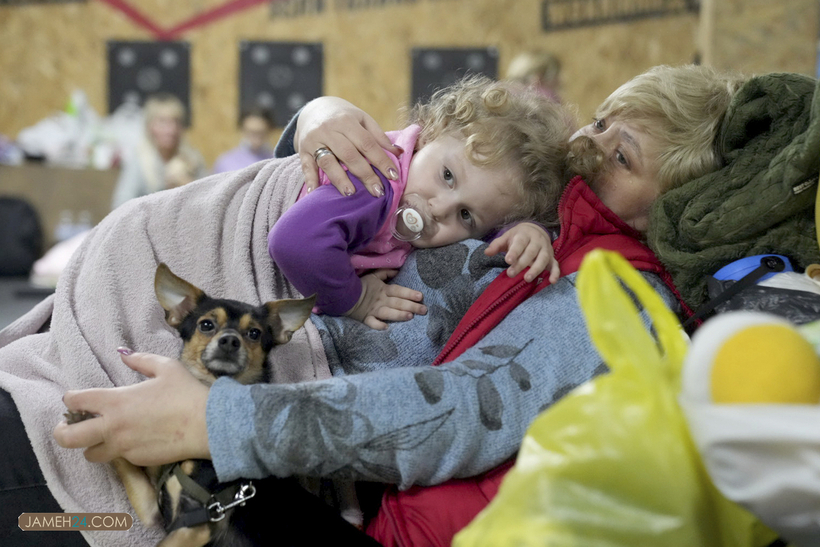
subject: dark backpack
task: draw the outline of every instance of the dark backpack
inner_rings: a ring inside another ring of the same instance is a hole
[[[0,276],[21,276],[28,275],[35,261],[40,257],[43,243],[42,229],[38,215],[34,208],[25,200],[12,197],[0,197]]]

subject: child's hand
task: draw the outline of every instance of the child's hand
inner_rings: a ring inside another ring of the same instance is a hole
[[[370,327],[377,330],[383,330],[387,328],[385,321],[406,321],[412,319],[415,314],[423,315],[427,313],[427,307],[420,303],[423,299],[422,293],[399,285],[389,285],[383,282],[398,273],[394,270],[377,270],[361,278],[362,284],[362,292],[358,302],[346,315],[361,322]]]
[[[511,265],[507,272],[509,276],[513,277],[529,266],[529,270],[524,277],[525,281],[530,282],[537,278],[543,271],[549,269],[549,283],[554,283],[560,278],[560,270],[557,262],[554,258],[553,250],[550,237],[543,228],[532,222],[522,222],[512,227],[491,242],[485,251],[485,255],[492,256],[501,252],[505,252],[505,261]]]

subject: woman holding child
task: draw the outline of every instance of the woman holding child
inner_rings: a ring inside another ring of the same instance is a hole
[[[208,392],[176,360],[147,354],[125,355],[124,362],[152,379],[123,389],[68,392],[64,400],[69,409],[84,409],[104,417],[73,425],[59,424],[53,434],[62,447],[84,447],[87,460],[100,463],[120,455],[142,466],[194,457],[211,458],[221,480],[250,477],[340,473],[349,478],[397,484],[400,488],[441,483],[455,477],[470,477],[498,466],[513,457],[529,422],[567,391],[606,370],[588,338],[575,294],[574,273],[586,251],[602,246],[623,251],[672,307],[679,305],[661,265],[641,240],[648,229],[652,202],[667,189],[720,167],[714,145],[715,135],[740,79],[700,67],[657,68],[618,89],[600,108],[595,122],[581,129],[574,139],[572,169],[584,176],[573,179],[560,202],[561,234],[553,246],[564,276],[553,284],[499,275],[498,284],[510,283],[517,297],[477,337],[469,328],[462,343],[446,348],[448,362],[436,367],[410,359],[406,366],[293,385],[241,386],[228,379],[218,380]],[[356,108],[336,100],[318,100],[301,112],[294,139],[309,186],[315,187],[318,180],[313,152],[323,147],[333,152],[319,157],[319,165],[346,195],[353,190],[337,161],[342,161],[377,196],[377,180],[369,164],[386,173],[393,165],[380,149],[389,145],[373,121]],[[465,515],[444,515],[432,523],[434,537],[423,540],[444,542],[464,524]],[[446,261],[464,250],[458,245],[433,251],[417,251],[418,260]],[[370,529],[385,544],[396,538],[377,519]],[[487,499],[470,504],[463,495],[458,502],[476,511]],[[408,500],[394,495],[387,505],[403,504]],[[308,409],[328,409],[320,417]],[[159,404],[171,397],[175,404]],[[459,264],[470,261],[461,254]]]
[[[479,316],[494,302],[497,286],[509,283],[516,297],[479,332],[464,329],[436,368],[406,349],[401,366],[357,375],[347,371],[331,379],[287,385],[243,386],[222,378],[208,391],[177,360],[143,353],[124,355],[123,362],[151,379],[128,387],[67,392],[64,400],[69,409],[94,412],[102,417],[71,426],[61,423],[53,431],[59,445],[69,448],[86,448],[85,455],[90,462],[103,462],[120,455],[141,466],[195,457],[212,459],[220,479],[320,474],[391,483],[403,488],[441,483],[455,477],[473,477],[513,458],[528,423],[567,391],[606,370],[588,338],[575,295],[574,273],[586,251],[602,246],[623,251],[672,307],[678,302],[658,261],[641,240],[650,227],[651,205],[665,191],[721,167],[714,140],[740,79],[699,67],[660,68],[638,77],[618,90],[600,107],[596,121],[580,131],[573,147],[573,169],[584,176],[571,181],[560,204],[561,234],[553,246],[564,276],[554,284],[501,275],[476,303]],[[393,165],[380,149],[389,145],[371,118],[346,103],[317,101],[302,111],[294,139],[309,186],[318,180],[313,152],[322,147],[331,151],[318,159],[329,178],[349,193],[350,184],[334,156],[360,177],[375,196],[377,180],[369,164],[386,173]],[[402,523],[415,530],[430,529],[434,535],[421,541],[445,543],[464,524],[465,514],[435,514],[446,486],[414,491],[423,523]],[[458,245],[415,252],[415,276],[456,264],[457,272],[466,274],[484,247]],[[407,497],[392,495],[370,529],[382,543],[391,543],[397,535],[378,521],[389,509],[409,502]],[[478,510],[486,499],[473,503],[462,495],[456,503]]]

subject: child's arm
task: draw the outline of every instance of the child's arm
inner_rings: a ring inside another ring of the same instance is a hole
[[[384,282],[396,275],[397,270],[390,270],[380,269],[361,277],[362,292],[357,304],[345,315],[359,321],[376,330],[384,330],[389,326],[383,321],[406,321],[413,318],[414,313],[422,315],[426,313],[426,307],[420,304],[423,297],[422,293],[399,285],[389,285]]]
[[[523,222],[513,226],[505,231],[491,242],[485,251],[486,255],[491,256],[501,252],[505,252],[505,261],[511,265],[507,272],[509,276],[513,277],[529,266],[529,270],[523,278],[528,282],[535,280],[543,271],[548,270],[550,283],[554,283],[560,278],[560,268],[554,257],[550,236],[540,225],[530,222]]]
[[[317,305],[323,312],[333,315],[345,315],[361,301],[364,286],[350,262],[350,253],[366,245],[388,216],[392,187],[383,198],[375,198],[365,191],[346,197],[330,186],[322,186],[298,201],[276,221],[268,236],[269,253],[286,278],[303,294],[317,294]],[[419,292],[391,285],[391,298],[407,300],[400,305],[391,300],[392,306],[402,312],[425,313]],[[363,184],[351,174],[350,181],[364,191]],[[384,319],[393,320],[389,313]]]

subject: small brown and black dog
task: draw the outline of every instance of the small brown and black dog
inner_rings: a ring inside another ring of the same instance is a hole
[[[198,288],[175,275],[165,264],[160,263],[155,274],[155,291],[160,304],[164,308],[166,321],[180,333],[184,344],[180,359],[198,380],[209,386],[220,377],[229,376],[244,384],[268,381],[270,373],[266,364],[268,354],[275,345],[287,343],[308,318],[314,305],[315,297],[274,301],[255,306],[233,300],[211,298]],[[124,485],[130,501],[141,521],[149,526],[164,522],[168,535],[158,544],[163,547],[199,547],[207,544],[229,546],[250,544],[241,532],[231,525],[233,506],[242,505],[255,494],[255,487],[248,481],[236,481],[227,485],[219,484],[211,462],[206,460],[189,460],[168,466],[140,468],[119,457],[112,462]],[[69,423],[93,417],[86,413],[66,413]]]

